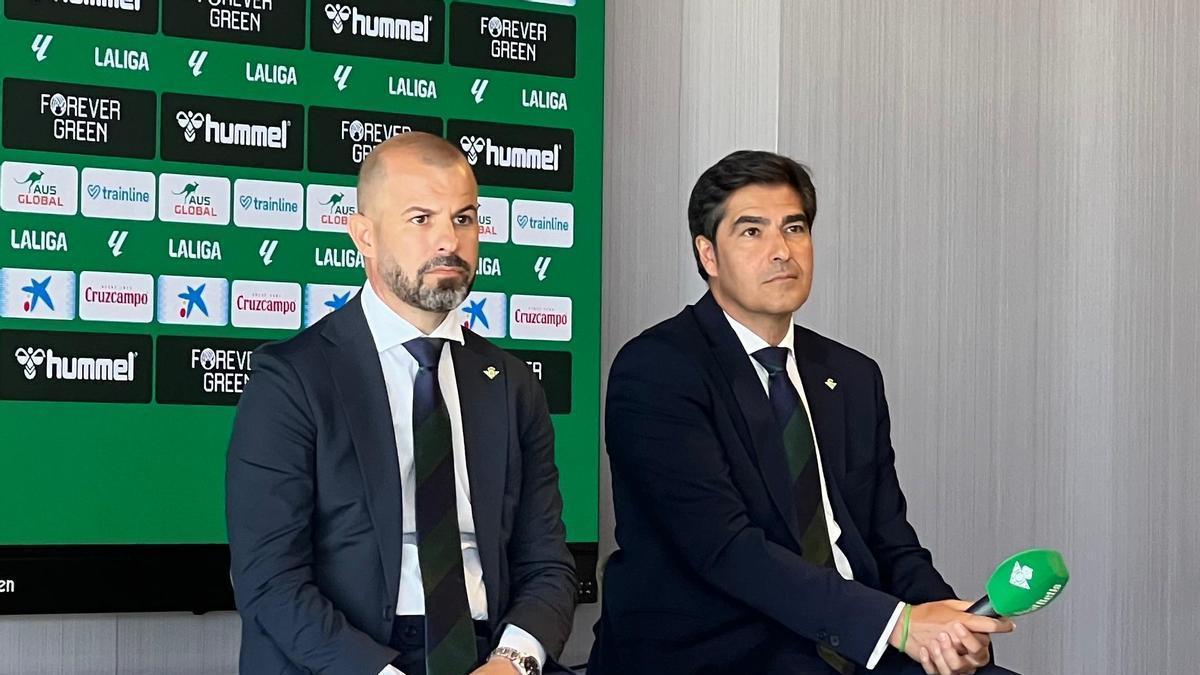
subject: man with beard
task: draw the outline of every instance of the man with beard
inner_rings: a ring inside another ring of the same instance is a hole
[[[356,299],[293,338],[257,350],[250,379],[239,405],[228,456],[227,515],[235,596],[243,620],[240,667],[245,675],[319,673],[339,675],[532,675],[552,669],[571,629],[576,584],[572,559],[566,547],[550,420],[541,387],[525,364],[462,327],[458,308],[473,286],[478,252],[478,187],[468,163],[453,145],[433,135],[409,132],[379,144],[362,163],[358,186],[359,212],[349,220],[349,233],[364,259],[367,280]]]

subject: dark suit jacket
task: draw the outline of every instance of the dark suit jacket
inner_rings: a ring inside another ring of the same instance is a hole
[[[288,341],[264,345],[255,353],[252,374],[238,407],[227,464],[227,516],[235,597],[242,619],[241,672],[247,675],[323,673],[334,675],[375,675],[397,655],[387,644],[395,615],[401,565],[401,486],[392,421],[381,364],[358,298]],[[465,329],[465,345],[451,344],[461,405],[473,513],[494,640],[510,622],[536,636],[552,657],[560,653],[571,628],[576,589],[573,560],[566,546],[551,426],[541,386],[524,363]],[[482,374],[490,365],[501,371],[493,380]]]
[[[621,350],[611,370],[607,394],[606,441],[612,469],[618,550],[606,564],[603,609],[588,675],[655,673],[832,673],[815,655],[815,643],[826,644],[852,661],[865,665],[899,600],[918,603],[954,597],[906,519],[906,503],[897,480],[881,372],[865,355],[797,326],[795,350],[816,433],[834,516],[843,532],[837,544],[852,564],[855,582],[846,581],[835,571],[803,562],[785,453],[769,400],[744,349],[711,294],[634,339]],[[875,671],[886,672],[906,658],[893,652]]]

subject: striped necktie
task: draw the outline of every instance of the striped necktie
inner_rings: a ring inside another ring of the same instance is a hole
[[[783,347],[766,347],[751,354],[768,372],[768,392],[775,416],[782,429],[783,442],[792,482],[792,491],[798,523],[801,529],[801,554],[803,559],[817,566],[835,568],[830,537],[821,494],[819,468],[810,419],[788,375],[786,367],[789,350]],[[855,671],[854,665],[824,644],[817,643],[818,654],[841,675],[849,675]]]
[[[437,338],[419,338],[403,343],[419,364],[413,392],[413,441],[416,488],[415,502],[419,560],[425,599],[425,642],[427,675],[464,675],[472,669],[477,659],[474,631],[466,589],[458,519],[454,461],[450,419],[439,385],[438,365],[445,340]]]

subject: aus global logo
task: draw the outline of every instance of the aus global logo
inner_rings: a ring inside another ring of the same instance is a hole
[[[345,233],[350,219],[357,211],[357,193],[355,188],[344,186],[334,186],[309,184],[306,198],[306,224],[309,230],[328,232]]]
[[[227,225],[230,219],[230,200],[231,186],[228,178],[217,176],[204,176],[184,174],[162,174],[159,179],[159,219],[164,221]]]
[[[62,215],[75,215],[78,211],[78,169],[72,166],[27,163],[9,161],[0,166],[0,203],[5,211]]]

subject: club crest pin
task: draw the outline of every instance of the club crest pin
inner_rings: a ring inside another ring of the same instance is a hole
[[[501,372],[493,366],[489,366],[488,368],[483,371],[483,374],[488,377],[489,380],[495,379],[495,377]]]
[[[837,382],[831,378],[830,378],[825,381],[826,386],[831,390],[835,389],[837,385]]]

